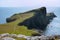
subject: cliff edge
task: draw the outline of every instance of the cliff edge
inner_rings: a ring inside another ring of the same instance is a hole
[[[21,17],[24,19],[22,22],[18,23],[19,26],[23,26],[23,25],[27,27],[29,29],[34,29],[41,30],[45,30],[47,26],[53,19],[54,18],[57,16],[53,13],[47,13],[46,8],[47,7],[42,7],[38,9],[36,9],[22,13],[13,15],[12,17],[6,19],[7,23],[12,22],[20,18]],[[23,18],[27,17],[30,16],[29,18],[25,19]],[[32,14],[34,15],[31,15]],[[18,15],[20,16],[17,16]],[[21,15],[22,15],[23,16],[21,16]]]

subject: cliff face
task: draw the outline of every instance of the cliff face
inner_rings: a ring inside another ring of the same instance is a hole
[[[34,16],[33,16],[28,19],[27,19],[17,25],[23,25],[27,27],[29,29],[36,29],[41,30],[45,30],[47,26],[51,21],[51,19],[52,21],[54,17],[55,17],[57,16],[53,13],[51,13],[47,14],[46,9],[47,8],[43,7],[38,10],[33,11],[35,12]]]
[[[6,19],[6,21],[7,23],[12,22],[18,19],[22,16],[23,17],[23,16],[27,16],[28,17],[30,15],[32,17],[30,14],[35,14],[35,12],[40,12],[40,13],[44,13],[44,15],[46,15],[45,13],[46,13],[46,8],[45,7],[39,8],[39,9],[34,9],[34,10],[28,11],[23,13],[15,14],[10,17]],[[43,11],[42,9],[44,9]],[[38,14],[38,13],[37,14]],[[27,15],[28,15],[28,16]],[[25,17],[24,18],[25,18]]]
[[[30,13],[31,14],[32,11],[34,15],[30,17],[29,18],[24,20],[24,21],[17,24],[20,26],[24,25],[25,26],[29,29],[36,29],[41,30],[45,30],[48,24],[52,21],[54,17],[55,17],[57,16],[53,13],[48,13],[47,14],[46,9],[47,8],[44,7],[34,10],[29,11],[24,13],[21,13],[23,14],[27,13],[28,14]],[[6,21],[8,22],[8,23],[16,20],[19,19],[20,16],[22,15],[20,13],[19,16],[20,15],[18,18],[16,15],[18,15],[18,14],[15,15],[9,18],[8,17]],[[29,15],[28,15],[28,16],[29,16]]]

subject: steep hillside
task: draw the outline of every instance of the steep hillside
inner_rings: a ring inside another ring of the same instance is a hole
[[[54,18],[57,16],[53,13],[47,13],[46,8],[44,7],[37,9],[26,12],[18,14],[16,14],[12,16],[11,17],[6,19],[7,22],[9,22],[7,23],[12,22],[19,19],[21,22],[18,23],[19,26],[23,26],[23,25],[27,27],[29,29],[34,29],[41,30],[45,30],[47,26],[53,19]],[[22,22],[21,20],[22,17]]]
[[[3,33],[9,33],[13,34],[11,33],[19,34],[30,35],[30,36],[35,33],[38,33],[33,30],[35,29],[44,30],[51,21],[51,19],[52,21],[54,17],[55,17],[57,16],[53,13],[48,13],[47,15],[46,8],[44,7],[41,8],[37,9],[26,12],[12,15],[12,16],[6,19],[6,22],[8,23],[4,24],[0,24],[0,34]]]
[[[33,33],[37,33],[32,30],[27,29],[27,27],[23,26],[18,26],[18,23],[22,22],[26,19],[33,16],[34,14],[33,13],[35,12],[30,12],[32,13],[28,13],[24,14],[25,13],[21,14],[20,13],[18,14],[13,14],[15,15],[11,16],[11,19],[16,19],[14,18],[18,19],[14,21],[9,23],[4,24],[0,24],[0,33],[12,33],[19,34],[30,35],[30,37]]]

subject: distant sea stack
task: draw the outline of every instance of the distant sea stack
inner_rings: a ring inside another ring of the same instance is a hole
[[[35,14],[34,15],[26,19],[22,22],[21,22],[16,25],[23,26],[24,25],[25,26],[29,29],[34,29],[41,30],[45,30],[47,26],[53,19],[54,18],[57,16],[53,13],[47,13],[46,8],[47,7],[42,7],[38,9],[31,10],[27,12],[16,14],[15,14],[9,18],[6,19],[6,21],[7,23],[12,22],[20,18],[22,14],[23,15],[27,14],[25,15],[29,14],[27,17],[31,14]],[[20,16],[17,16],[18,15]]]

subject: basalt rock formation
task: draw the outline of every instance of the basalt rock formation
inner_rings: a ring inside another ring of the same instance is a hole
[[[36,29],[41,30],[45,30],[47,26],[53,19],[54,18],[57,16],[53,13],[47,13],[46,8],[44,7],[41,8],[33,10],[27,12],[21,13],[19,15],[27,13],[28,14],[32,12],[33,12],[34,15],[31,17],[27,19],[26,19],[22,22],[18,23],[19,27],[20,26],[24,25],[25,26],[29,29]],[[6,19],[6,21],[9,22],[7,23],[12,22],[16,20],[20,18],[18,17],[14,17],[18,14],[14,14],[16,15],[12,15],[14,16]]]
[[[53,13],[48,13],[47,14],[46,9],[47,8],[43,7],[39,9],[34,11],[35,12],[34,16],[31,17],[18,24],[19,25],[21,26],[22,25],[26,26],[28,29],[36,29],[41,30],[45,30],[48,24],[52,21],[54,17],[55,17],[57,16]]]

